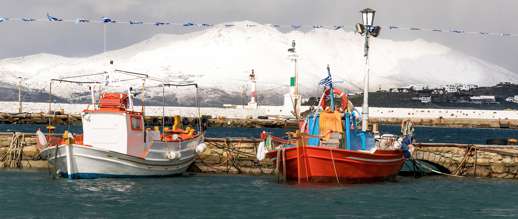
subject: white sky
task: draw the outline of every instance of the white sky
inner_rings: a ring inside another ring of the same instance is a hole
[[[0,17],[21,17],[44,18],[47,12],[54,16],[71,19],[80,18],[98,19],[104,15],[119,20],[167,21],[217,23],[234,21],[249,20],[261,23],[320,25],[354,24],[361,20],[359,12],[362,8],[369,7],[377,10],[375,24],[382,25],[410,26],[451,29],[461,29],[472,31],[518,33],[518,26],[514,22],[518,17],[518,0],[512,0],[377,0],[319,0],[192,0],[183,1],[171,0],[45,0],[2,0],[0,7]],[[38,53],[49,53],[67,56],[89,56],[103,51],[102,25],[93,24],[82,25],[59,23],[5,23],[0,23],[0,58],[28,55]],[[462,35],[443,33],[396,31],[383,30],[380,37],[396,40],[411,40],[419,38],[440,43],[458,50],[466,54],[478,57],[518,73],[518,37],[486,37],[475,35]],[[184,28],[144,26],[114,25],[108,30],[108,49],[115,49],[124,47],[148,38],[157,33],[182,33]]]

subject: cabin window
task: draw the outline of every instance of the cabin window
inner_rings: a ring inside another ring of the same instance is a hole
[[[142,130],[142,125],[141,116],[136,115],[132,115],[130,118],[131,122],[131,129],[134,130]]]

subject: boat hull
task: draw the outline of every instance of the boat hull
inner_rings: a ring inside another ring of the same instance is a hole
[[[145,159],[116,152],[103,150],[98,148],[87,146],[74,144],[68,145],[60,145],[57,147],[48,147],[41,151],[41,157],[47,159],[50,164],[55,167],[57,174],[66,177],[75,179],[82,178],[117,177],[150,177],[178,175],[184,173],[187,169],[194,161],[196,156],[195,147],[199,142],[184,142],[192,145],[181,152],[181,156],[174,159]],[[67,156],[71,157],[67,161]]]
[[[373,153],[340,149],[329,147],[317,147],[305,146],[303,147],[297,147],[285,148],[279,151],[273,151],[269,152],[268,156],[274,159],[274,165],[277,164],[277,152],[280,152],[279,168],[280,174],[285,176],[288,181],[311,182],[321,182],[325,183],[329,182],[348,183],[362,183],[382,181],[392,179],[397,175],[405,160],[401,151],[397,150],[390,151],[386,150],[379,150]]]

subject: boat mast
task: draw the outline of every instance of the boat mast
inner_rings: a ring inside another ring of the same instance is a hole
[[[18,87],[18,101],[19,105],[18,112],[21,113],[23,112],[22,99],[21,91],[22,87],[22,83],[23,79],[22,77],[18,77],[18,80],[19,78],[17,89]]]

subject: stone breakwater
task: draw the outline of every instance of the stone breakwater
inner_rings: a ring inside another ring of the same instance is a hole
[[[518,146],[484,145],[433,143],[423,143],[421,144],[416,144],[413,156],[415,159],[425,161],[432,164],[437,167],[443,172],[454,175],[461,176],[470,176],[496,178],[518,179]]]

